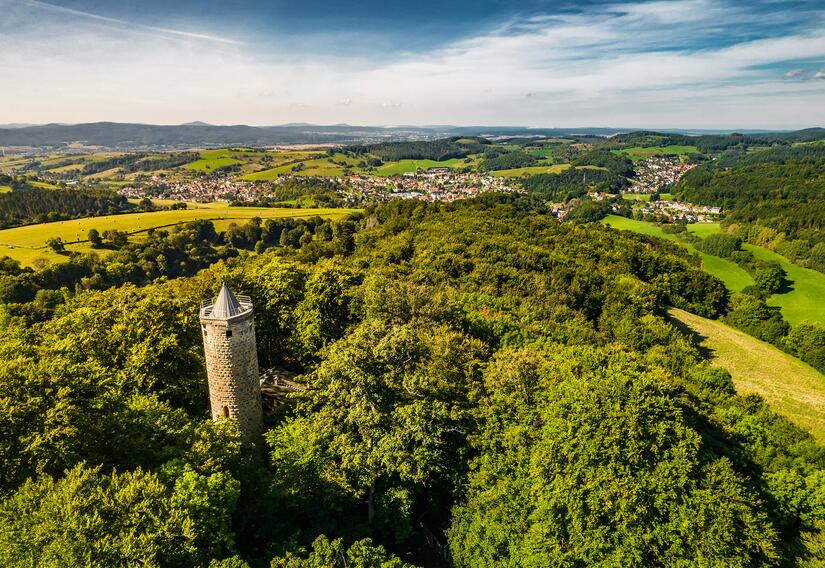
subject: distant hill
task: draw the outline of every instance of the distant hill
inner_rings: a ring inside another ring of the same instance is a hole
[[[191,123],[179,125],[163,125],[100,122],[74,125],[51,124],[13,128],[0,128],[0,146],[19,146],[45,148],[59,148],[73,143],[110,148],[129,149],[152,148],[178,148],[206,146],[248,145],[261,146],[281,144],[328,143],[344,144],[364,142],[378,142],[392,140],[415,140],[437,138],[445,133],[432,129],[417,127],[365,127],[345,125],[322,126],[301,124],[260,127],[241,125],[221,126],[202,123]]]
[[[197,121],[179,125],[162,125],[104,122],[77,124],[17,125],[0,125],[0,147],[27,147],[57,149],[74,143],[116,149],[168,149],[217,146],[260,146],[294,144],[355,144],[428,140],[451,136],[481,136],[494,138],[537,137],[600,138],[617,136],[632,136],[644,133],[641,129],[596,127],[576,128],[529,128],[521,126],[391,126],[355,126],[346,124],[320,125],[301,123],[256,127],[245,125],[215,125]],[[785,136],[813,139],[821,137],[822,129],[809,129],[795,133],[772,133],[773,138]],[[732,131],[690,131],[673,129],[660,131],[672,135],[701,134],[705,136],[727,134]],[[738,131],[749,136],[756,135],[757,131]]]

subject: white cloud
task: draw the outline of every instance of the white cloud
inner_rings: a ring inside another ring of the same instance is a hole
[[[784,127],[825,123],[825,92],[822,82],[783,81],[775,67],[787,61],[825,59],[825,26],[821,26],[822,14],[809,15],[809,26],[789,36],[743,41],[728,47],[696,47],[705,37],[707,46],[764,16],[720,0],[660,0],[644,3],[615,3],[597,12],[536,17],[503,23],[499,28],[423,54],[407,53],[388,65],[342,55],[287,54],[279,48],[250,41],[245,45],[219,34],[142,26],[29,0],[22,3],[0,0],[0,10],[9,15],[0,22],[0,67],[9,80],[0,93],[0,122],[120,120],[167,123],[200,120],[215,123],[273,124],[283,122],[419,123],[573,125]],[[825,68],[815,76],[825,79]]]

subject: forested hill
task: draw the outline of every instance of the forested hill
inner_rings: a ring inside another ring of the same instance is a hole
[[[825,135],[825,130],[815,128],[792,132],[730,134],[724,132],[691,134],[675,131],[669,133],[641,131],[631,128],[532,128],[517,126],[510,127],[402,126],[376,126],[289,124],[272,126],[214,125],[199,122],[176,125],[161,125],[130,123],[98,122],[78,124],[53,124],[0,128],[0,147],[60,148],[74,143],[116,149],[218,147],[241,146],[264,146],[282,144],[378,144],[388,141],[417,141],[451,137],[457,139],[466,137],[515,138],[533,139],[542,137],[579,139],[591,141],[612,140],[618,145],[681,144],[696,145],[703,151],[720,151],[740,144],[765,146],[822,139]]]
[[[716,153],[737,147],[743,148],[752,147],[764,148],[779,145],[817,141],[825,139],[825,128],[810,128],[801,130],[788,132],[716,133],[706,133],[691,135],[680,133],[645,131],[637,131],[619,134],[610,138],[610,144],[618,147],[627,146],[650,146],[689,145],[696,146],[701,152],[710,153]]]
[[[818,142],[744,152],[731,151],[687,173],[675,188],[675,192],[684,199],[696,203],[723,206],[727,211],[727,222],[749,225],[742,233],[749,242],[771,248],[802,265],[825,271],[825,143]]]
[[[449,206],[400,201],[368,210],[355,234],[334,228],[297,250],[285,245],[254,256],[240,251],[190,277],[74,293],[65,288],[54,312],[37,325],[0,310],[0,566],[120,565],[311,568],[433,566],[816,566],[825,560],[825,449],[754,397],[736,396],[728,372],[708,366],[695,346],[663,317],[668,304],[711,317],[725,308],[726,290],[677,245],[596,225],[561,224],[545,216],[515,210],[492,197]],[[216,293],[221,282],[253,298],[260,365],[289,368],[311,387],[292,396],[269,421],[264,461],[243,445],[233,424],[209,420],[197,304]]]

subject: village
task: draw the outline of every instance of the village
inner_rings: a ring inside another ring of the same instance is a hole
[[[690,203],[664,200],[657,200],[646,203],[641,207],[640,212],[643,217],[648,220],[654,220],[658,222],[675,222],[698,223],[718,221],[721,217],[722,213],[722,208],[709,206],[695,205]]]
[[[660,157],[658,158],[650,158],[634,166],[636,174],[632,187],[626,192],[639,193],[652,193],[665,192],[675,185],[686,172],[696,167],[698,164],[682,163],[678,157]]]
[[[234,181],[224,177],[207,177],[184,181],[172,182],[160,176],[154,175],[148,180],[120,187],[119,193],[131,199],[154,198],[205,203],[218,201],[233,202],[254,202],[273,194],[273,184],[266,182]]]
[[[385,177],[362,175],[323,178],[337,185],[339,194],[345,205],[352,206],[403,199],[414,199],[431,202],[448,202],[470,198],[485,192],[514,192],[519,191],[508,184],[504,178],[472,173],[460,173],[448,168],[431,168],[426,170]],[[119,193],[131,199],[158,198],[177,201],[204,202],[222,201],[248,203],[271,199],[276,195],[276,186],[298,177],[287,173],[272,181],[250,181],[234,180],[224,177],[208,177],[192,180],[171,182],[161,176],[152,176],[149,180],[121,187]]]
[[[520,191],[506,183],[504,178],[472,173],[456,173],[450,168],[431,168],[423,172],[411,172],[396,176],[382,177],[356,175],[338,179],[345,192],[344,199],[348,205],[356,205],[369,202],[388,201],[399,199],[414,199],[431,202],[451,202],[457,200],[471,198],[483,193],[492,192],[515,192]]]

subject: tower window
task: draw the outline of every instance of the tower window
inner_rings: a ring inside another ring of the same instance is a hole
[[[232,332],[231,330],[227,330],[226,332],[226,336],[227,338],[231,338],[232,336]]]
[[[228,418],[229,416],[229,409],[227,406],[223,406],[223,414],[224,418]]]

